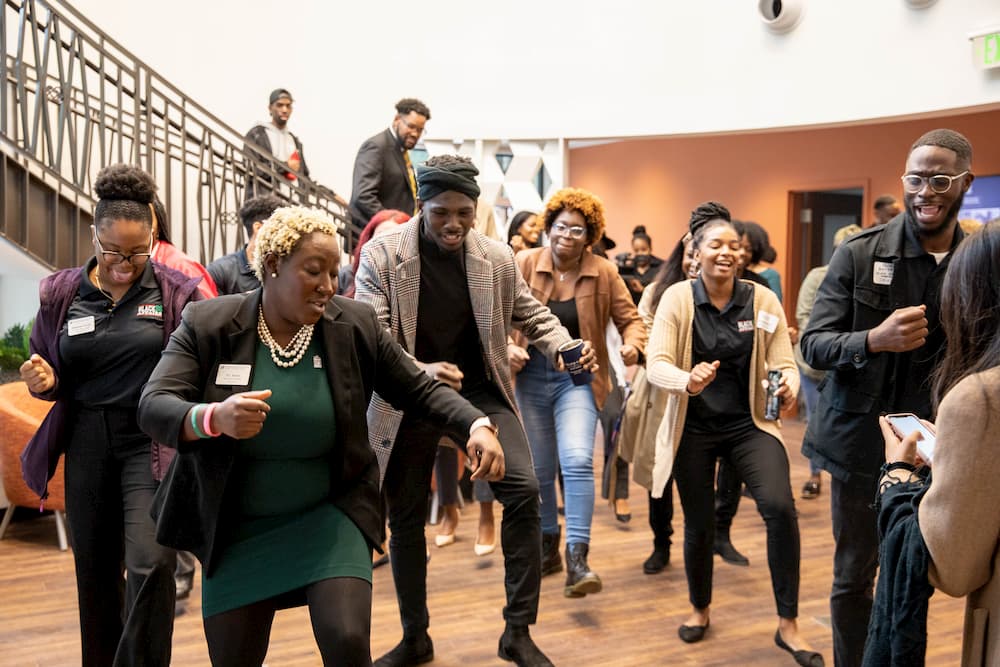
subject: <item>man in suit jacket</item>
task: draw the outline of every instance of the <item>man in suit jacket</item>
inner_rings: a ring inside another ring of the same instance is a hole
[[[384,209],[394,209],[415,215],[417,198],[415,174],[408,153],[418,142],[431,113],[427,106],[419,100],[405,97],[396,104],[396,114],[390,127],[366,140],[359,149],[354,166],[350,209],[353,221],[359,228],[363,228],[375,214]]]
[[[506,477],[491,484],[495,496],[504,506],[501,541],[505,557],[507,602],[504,613],[507,626],[499,644],[499,656],[521,665],[551,665],[528,635],[528,626],[536,621],[540,581],[541,543],[538,484],[534,474],[528,444],[516,410],[507,351],[508,335],[514,327],[522,331],[532,344],[555,361],[559,346],[571,339],[554,315],[534,298],[517,269],[509,246],[474,232],[478,172],[467,158],[439,155],[418,168],[421,214],[394,233],[374,239],[364,246],[356,283],[356,298],[374,305],[377,316],[429,376],[452,386],[489,417],[497,427],[506,462]],[[437,443],[444,431],[415,412],[397,413],[376,394],[369,409],[369,436],[385,473],[383,489],[389,505],[390,552],[403,629],[403,641],[374,664],[381,667],[418,664],[434,659],[426,604],[425,513]],[[594,354],[586,345],[584,363],[592,368]]]

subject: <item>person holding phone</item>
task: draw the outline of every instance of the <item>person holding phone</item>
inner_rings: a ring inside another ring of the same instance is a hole
[[[954,252],[941,294],[941,324],[948,342],[934,380],[933,396],[937,411],[936,426],[928,421],[902,428],[902,438],[893,427],[891,416],[880,418],[886,461],[879,483],[882,566],[865,655],[865,665],[898,664],[922,664],[926,645],[926,612],[932,586],[954,597],[967,596],[961,665],[967,666],[1000,665],[1000,516],[995,507],[1000,498],[996,483],[1000,473],[1000,331],[1000,221],[986,224],[981,233],[968,237]],[[931,459],[921,447],[922,427],[936,440]],[[928,477],[918,456],[934,473]],[[905,609],[900,609],[899,600],[911,601]]]
[[[258,233],[253,267],[263,287],[249,293],[225,296],[188,308],[143,391],[139,406],[139,423],[146,432],[179,451],[155,501],[159,542],[194,553],[202,563],[202,608],[208,650],[213,665],[262,665],[276,609],[306,604],[324,665],[370,665],[371,550],[383,541],[378,464],[368,442],[365,411],[374,389],[393,404],[415,410],[464,434],[476,478],[499,479],[504,475],[504,456],[484,413],[418,369],[365,304],[334,296],[340,255],[335,224],[320,212],[302,207],[277,208]]]
[[[768,559],[779,624],[773,639],[778,647],[792,654],[799,665],[822,667],[823,656],[811,650],[797,623],[800,539],[789,475],[789,460],[780,435],[779,422],[766,420],[764,385],[769,371],[780,371],[778,395],[785,409],[794,405],[799,379],[783,312],[773,292],[736,278],[740,239],[725,207],[711,201],[702,206],[717,212],[692,229],[695,258],[701,269],[698,279],[675,283],[664,292],[656,312],[648,350],[647,378],[670,394],[658,432],[653,471],[653,495],[659,497],[672,473],[677,485],[685,517],[684,555],[692,611],[677,632],[683,641],[690,643],[702,640],[710,627],[715,519],[713,481],[717,458],[724,458],[746,482],[766,524]]]

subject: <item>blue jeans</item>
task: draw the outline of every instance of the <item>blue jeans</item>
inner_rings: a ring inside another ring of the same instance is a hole
[[[541,525],[543,534],[556,534],[559,530],[555,482],[557,469],[561,469],[563,478],[567,545],[577,543],[589,544],[595,497],[595,484],[593,464],[594,446],[598,412],[590,385],[574,386],[568,373],[556,371],[549,360],[532,347],[529,360],[517,377],[515,393],[530,445],[541,497]]]
[[[804,373],[800,373],[800,382],[803,396],[805,400],[806,416],[806,421],[808,422],[818,402],[818,387],[819,381],[813,379]],[[810,459],[810,471],[813,475],[821,473],[822,468]]]

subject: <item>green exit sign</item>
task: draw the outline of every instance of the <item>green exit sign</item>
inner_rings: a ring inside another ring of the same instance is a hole
[[[980,68],[985,69],[1000,68],[1000,30],[992,32],[972,36],[971,39],[973,46],[973,57],[974,61]]]

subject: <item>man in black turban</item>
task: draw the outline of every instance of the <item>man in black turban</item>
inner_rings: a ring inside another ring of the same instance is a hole
[[[542,667],[552,664],[532,641],[527,628],[536,621],[541,573],[541,537],[538,484],[534,474],[527,438],[516,413],[506,336],[517,326],[537,349],[558,364],[558,347],[571,338],[550,310],[535,299],[519,274],[510,248],[473,230],[479,188],[474,181],[478,171],[466,157],[436,156],[418,169],[420,214],[393,233],[373,239],[364,247],[356,280],[356,299],[371,303],[381,321],[429,375],[455,389],[488,416],[471,427],[497,429],[506,464],[505,478],[490,483],[494,495],[504,507],[501,529],[507,603],[503,611],[506,627],[497,649],[500,657],[518,664]],[[376,667],[422,664],[434,658],[426,599],[426,504],[437,445],[443,434],[462,444],[471,433],[450,433],[418,414],[396,412],[376,395],[368,411],[370,440],[382,466],[391,533],[390,554],[403,628],[403,641],[375,662]],[[595,356],[587,342],[582,362],[592,368]]]

